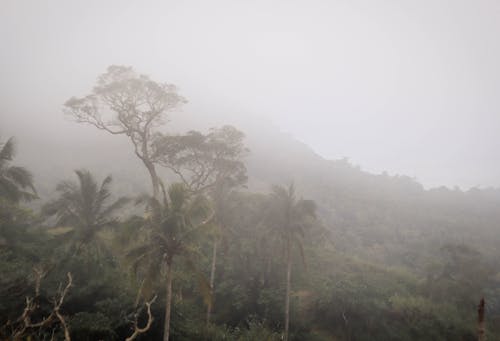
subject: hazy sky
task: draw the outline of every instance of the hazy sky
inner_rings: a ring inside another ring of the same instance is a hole
[[[500,0],[422,0],[344,1],[290,0],[272,1],[239,0],[85,1],[0,0],[0,134],[17,135],[21,127],[28,125],[43,137],[56,133],[55,127],[66,127],[61,114],[62,103],[71,96],[85,94],[92,86],[96,77],[111,64],[131,65],[155,79],[176,84],[191,102],[186,110],[213,111],[268,118],[283,131],[288,131],[326,158],[348,157],[364,169],[377,173],[383,171],[414,176],[426,185],[500,186]]]

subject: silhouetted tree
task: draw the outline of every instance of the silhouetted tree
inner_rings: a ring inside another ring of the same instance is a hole
[[[220,128],[213,128],[205,135],[197,131],[190,131],[185,135],[163,136],[156,140],[154,146],[155,152],[153,156],[163,166],[176,173],[189,191],[196,193],[210,192],[212,188],[223,183],[230,186],[235,186],[243,183],[247,180],[245,164],[241,161],[248,151],[243,142],[244,134],[236,128],[227,125]]]
[[[171,84],[159,83],[152,80],[146,75],[138,74],[130,67],[112,65],[108,67],[107,72],[99,76],[97,83],[90,94],[82,98],[73,97],[65,103],[66,110],[77,122],[90,124],[99,129],[115,135],[126,135],[133,144],[135,154],[143,163],[147,169],[151,178],[154,197],[158,197],[160,188],[158,175],[155,166],[156,161],[153,156],[151,146],[160,135],[157,128],[166,122],[166,114],[187,101],[178,94],[175,86]]]
[[[56,189],[59,194],[58,198],[46,204],[42,209],[43,213],[49,216],[55,216],[57,220],[56,223],[60,226],[69,226],[74,229],[66,234],[71,238],[77,253],[83,245],[98,244],[97,233],[105,227],[113,226],[117,222],[117,218],[113,215],[127,203],[129,199],[122,197],[107,205],[111,195],[109,188],[112,181],[112,176],[107,176],[99,186],[92,174],[87,170],[75,170],[79,182],[64,181],[58,184]]]
[[[226,208],[228,194],[233,188],[243,185],[247,179],[245,165],[242,160],[249,150],[243,144],[244,134],[234,127],[227,125],[220,128],[212,128],[208,134],[204,135],[196,131],[190,131],[187,135],[173,136],[165,136],[157,140],[155,147],[160,164],[170,169],[177,174],[190,191],[196,193],[207,193],[214,202],[214,213],[211,220],[216,230],[213,237],[211,266],[210,271],[210,286],[212,294],[215,289],[215,276],[217,257],[217,248],[225,229],[224,212]],[[206,322],[209,323],[213,302],[207,308]]]
[[[286,278],[285,315],[285,322],[284,340],[288,340],[289,334],[289,320],[292,264],[292,250],[294,245],[299,248],[302,258],[304,258],[303,246],[301,240],[305,233],[305,229],[307,225],[307,220],[315,217],[315,205],[313,201],[300,199],[296,198],[294,185],[292,184],[287,188],[280,186],[273,186],[270,205],[270,214],[268,218],[268,222],[273,230],[279,235],[285,246]]]
[[[172,269],[176,258],[182,256],[191,262],[191,248],[193,240],[206,222],[202,220],[207,210],[207,204],[202,197],[191,197],[189,192],[183,184],[175,183],[168,188],[168,195],[164,192],[164,200],[160,202],[154,198],[143,198],[148,205],[149,212],[144,232],[144,244],[134,248],[127,255],[132,261],[133,269],[135,273],[141,268],[145,269],[145,281],[150,282],[157,279],[163,268],[165,271],[165,283],[166,293],[165,312],[164,333],[163,340],[168,341],[170,333],[170,326],[172,291]],[[205,291],[208,295],[208,283]]]

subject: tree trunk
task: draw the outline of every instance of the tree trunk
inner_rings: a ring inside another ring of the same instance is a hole
[[[209,325],[213,306],[215,301],[215,292],[214,288],[215,280],[216,262],[217,256],[217,237],[214,237],[213,246],[212,259],[210,277],[210,289],[211,301],[207,308],[206,322],[207,326]]]
[[[160,192],[160,183],[159,178],[156,172],[155,165],[151,160],[150,155],[148,148],[148,144],[152,141],[148,131],[145,126],[145,130],[141,132],[140,136],[142,140],[141,145],[141,154],[137,150],[138,145],[134,142],[136,149],[136,154],[141,160],[144,164],[148,171],[151,179],[153,191],[153,197],[158,200]]]
[[[485,332],[486,334],[485,327],[484,317],[485,311],[485,302],[484,298],[482,298],[478,307],[478,341],[483,341],[486,339]]]
[[[164,332],[163,341],[169,341],[170,323],[171,312],[172,290],[172,264],[167,263],[166,266],[166,294],[165,313]]]
[[[159,176],[158,178],[154,164],[148,160],[143,159],[143,163],[144,163],[150,175],[151,180],[152,184],[153,193],[153,197],[158,200],[159,199],[160,185]]]
[[[291,271],[292,267],[291,256],[291,249],[290,241],[288,238],[287,243],[287,263],[286,286],[285,309],[285,330],[284,341],[288,341],[289,331],[289,318],[290,302],[291,280]]]

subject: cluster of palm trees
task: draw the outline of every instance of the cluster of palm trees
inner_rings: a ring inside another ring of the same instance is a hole
[[[135,272],[143,277],[141,288],[149,287],[163,274],[166,296],[165,307],[164,340],[169,341],[172,292],[172,271],[175,259],[182,257],[190,264],[195,264],[192,260],[195,241],[211,222],[221,220],[216,213],[222,210],[223,201],[213,204],[203,195],[193,193],[184,184],[174,183],[166,189],[161,185],[162,198],[145,195],[137,199],[135,203],[145,205],[145,214],[140,223],[137,236],[133,245],[127,252],[126,256]],[[88,170],[75,170],[77,182],[69,181],[60,182],[56,188],[59,197],[43,205],[42,211],[46,217],[55,217],[55,225],[69,227],[63,236],[72,255],[83,251],[100,253],[106,246],[99,237],[104,228],[119,226],[120,211],[132,200],[124,197],[112,200],[110,189],[112,178],[108,175],[100,184]],[[284,339],[288,340],[289,334],[292,257],[293,248],[297,248],[303,257],[301,239],[304,235],[309,218],[314,217],[315,207],[312,201],[297,199],[294,186],[287,187],[274,186],[271,195],[272,200],[265,218],[265,222],[285,246],[286,271],[286,283]],[[14,154],[14,142],[11,137],[0,149],[0,199],[15,203],[37,198],[32,175],[24,168],[11,165]],[[210,306],[214,279],[209,283],[199,274],[202,292],[206,302]],[[141,294],[146,295],[145,289]]]
[[[183,184],[175,183],[169,187],[166,193],[163,189],[163,200],[160,201],[153,197],[140,198],[139,202],[145,201],[148,214],[144,225],[141,230],[142,234],[140,245],[131,249],[126,256],[132,261],[132,266],[135,272],[144,269],[144,276],[143,285],[158,279],[158,275],[164,271],[165,277],[166,300],[165,305],[164,340],[169,340],[172,293],[172,272],[175,258],[184,257],[192,266],[193,242],[200,230],[206,226],[206,217],[209,210],[209,204],[204,197],[200,196],[193,197]],[[203,292],[208,295],[208,288],[206,283]]]

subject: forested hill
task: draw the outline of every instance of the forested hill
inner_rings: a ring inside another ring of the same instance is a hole
[[[497,323],[500,315],[500,269],[497,261],[500,256],[500,189],[473,189],[466,191],[445,188],[427,189],[410,177],[369,174],[345,160],[325,160],[304,144],[270,125],[237,126],[246,133],[245,143],[250,151],[245,160],[249,178],[247,186],[231,194],[225,213],[226,229],[219,252],[214,298],[213,325],[206,330],[204,306],[191,267],[177,261],[173,277],[174,287],[172,334],[174,340],[190,340],[204,338],[212,340],[282,340],[285,267],[282,244],[266,215],[280,197],[270,193],[272,184],[287,185],[293,181],[300,197],[316,201],[318,219],[304,235],[300,253],[294,252],[291,300],[291,340],[475,340],[476,303],[484,296],[487,302],[488,337],[493,341],[500,333]],[[123,316],[123,311],[134,312],[133,299],[137,295],[138,283],[129,280],[130,267],[122,258],[147,239],[148,233],[141,235],[142,211],[129,221],[128,210],[118,228],[93,234],[86,253],[58,259],[80,234],[72,235],[66,226],[41,224],[40,205],[57,197],[56,183],[75,178],[74,169],[88,168],[99,180],[110,173],[113,177],[112,196],[134,196],[151,190],[148,174],[133,153],[130,143],[125,138],[98,132],[90,126],[75,125],[74,134],[55,129],[50,133],[16,135],[18,146],[15,162],[33,173],[40,200],[28,203],[34,210],[29,214],[10,205],[4,206],[6,220],[0,220],[4,235],[0,249],[0,267],[7,276],[0,280],[6,300],[0,300],[0,317],[5,321],[16,318],[23,309],[24,296],[29,295],[33,264],[59,264],[50,271],[47,285],[54,290],[68,270],[74,274],[75,286],[64,307],[74,340],[103,339],[123,339],[130,334],[130,321]],[[211,251],[210,236],[202,236],[193,244],[199,268],[208,277]],[[152,313],[157,321],[162,321],[165,300],[163,279],[155,279],[149,289],[159,293],[160,304],[155,306]],[[163,324],[156,322],[148,333],[149,339],[160,339]],[[161,176],[168,185],[178,180],[174,175],[161,170]],[[186,128],[177,128],[180,132],[212,126],[194,125],[187,119]],[[61,243],[58,238],[61,233],[69,236],[70,241]],[[87,173],[80,173],[80,180],[89,178]]]
[[[275,132],[271,135],[261,135],[257,140],[250,135],[249,140],[252,153],[248,161],[249,172],[252,180],[262,188],[271,183],[280,183],[293,180],[301,190],[303,195],[316,201],[325,224],[332,233],[333,241],[339,250],[392,264],[403,263],[414,268],[422,257],[431,255],[446,243],[467,244],[493,259],[499,256],[500,234],[500,189],[491,188],[462,190],[458,188],[451,189],[446,187],[426,189],[414,179],[404,175],[372,174],[349,163],[347,159],[335,160],[326,160],[318,155],[310,148],[287,134]]]
[[[402,263],[415,267],[422,256],[431,254],[447,243],[465,243],[494,259],[499,253],[497,246],[500,242],[500,189],[489,188],[464,190],[444,187],[426,189],[414,179],[404,175],[372,174],[350,163],[347,159],[327,160],[318,155],[308,146],[269,124],[255,123],[237,127],[246,133],[245,142],[250,151],[245,161],[249,176],[248,188],[253,191],[267,193],[272,184],[287,184],[294,181],[302,196],[316,200],[321,218],[332,235],[332,240],[338,249],[360,257],[392,264]],[[117,194],[128,195],[149,190],[149,182],[147,173],[133,153],[129,141],[120,136],[109,136],[88,126],[80,126],[73,138],[56,134],[46,138],[31,135],[18,137],[20,146],[19,161],[35,173],[35,183],[43,199],[51,196],[58,180],[71,177],[74,168],[87,168],[101,176],[112,174],[115,180]],[[180,123],[171,127],[171,131],[185,131],[193,127],[204,131],[212,125],[205,123],[192,124],[197,120],[188,116]],[[172,174],[164,171],[163,175],[169,183],[177,180]],[[39,150],[49,151],[40,159]]]

